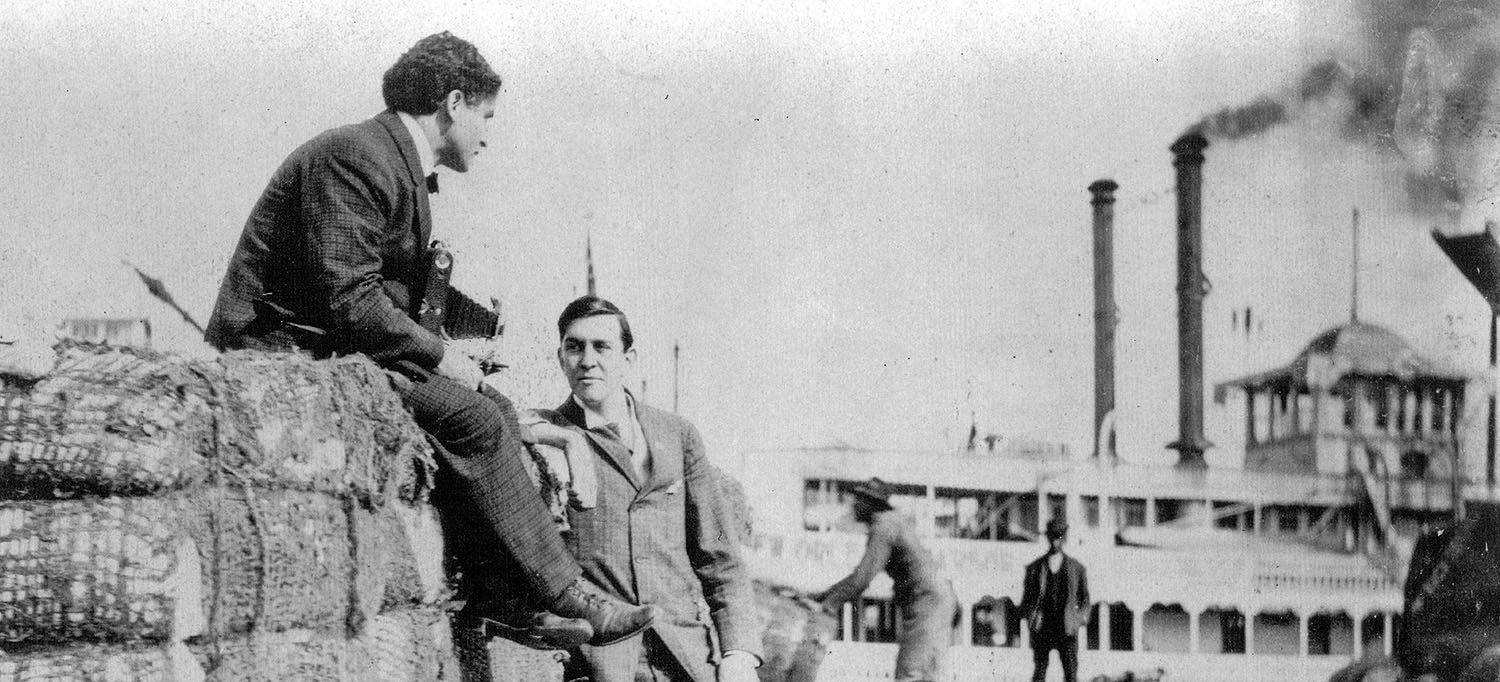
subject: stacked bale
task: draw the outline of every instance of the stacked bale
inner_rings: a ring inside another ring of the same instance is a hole
[[[434,465],[431,450],[376,367],[357,357],[317,363],[293,356],[233,353],[202,362],[134,349],[73,346],[61,348],[54,369],[38,381],[0,384],[0,681],[99,680],[159,681],[206,680],[416,680],[459,679],[442,598],[441,548],[427,538],[421,519]]]

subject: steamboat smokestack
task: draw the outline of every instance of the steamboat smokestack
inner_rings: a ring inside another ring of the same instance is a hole
[[[1177,260],[1178,272],[1179,438],[1166,446],[1179,451],[1178,467],[1205,467],[1204,451],[1211,445],[1203,435],[1203,376],[1202,301],[1207,283],[1202,273],[1202,214],[1201,195],[1203,151],[1208,145],[1206,138],[1198,132],[1188,132],[1170,147],[1177,173]]]
[[[1115,331],[1117,320],[1113,278],[1113,224],[1116,183],[1109,179],[1100,179],[1087,188],[1092,193],[1094,261],[1093,267],[1094,285],[1094,369],[1095,393],[1094,432],[1096,436],[1094,456],[1101,459],[1112,459],[1115,451],[1112,432],[1106,433],[1102,427],[1105,419],[1115,408]]]

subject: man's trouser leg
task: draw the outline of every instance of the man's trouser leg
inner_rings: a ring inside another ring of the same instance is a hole
[[[1046,672],[1049,662],[1048,660],[1053,646],[1052,642],[1041,638],[1040,634],[1032,633],[1039,638],[1032,643],[1034,667],[1032,678],[1032,682],[1044,682],[1046,677]]]
[[[1056,645],[1063,670],[1065,682],[1076,682],[1078,661],[1078,639],[1076,635],[1063,637],[1057,641]]]
[[[408,377],[412,379],[410,389],[403,398],[413,411],[417,424],[443,445],[440,466],[446,469],[447,480],[454,481],[490,529],[543,605],[559,595],[581,575],[581,569],[568,552],[547,509],[525,469],[522,458],[525,454],[513,405],[496,392],[487,397],[443,376]]]

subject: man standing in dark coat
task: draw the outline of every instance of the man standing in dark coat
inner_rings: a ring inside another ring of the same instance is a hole
[[[567,647],[586,639],[601,643],[629,637],[650,625],[656,610],[622,603],[582,579],[580,566],[571,558],[524,468],[520,428],[511,402],[484,385],[479,365],[415,322],[428,271],[426,251],[432,232],[428,193],[436,191],[436,165],[463,173],[481,149],[502,81],[473,45],[446,32],[418,40],[384,75],[382,91],[387,109],[370,120],[326,131],[295,150],[275,172],[248,219],[221,286],[205,337],[217,348],[307,352],[316,358],[361,352],[400,377],[393,381],[420,426],[438,440],[445,489],[436,492],[462,501],[476,530],[526,583],[515,587],[531,597],[493,616],[509,634],[531,645]]]
[[[894,511],[888,500],[891,493],[890,486],[878,477],[853,488],[853,512],[856,520],[869,526],[869,533],[863,557],[852,573],[831,587],[818,598],[827,612],[836,613],[839,606],[860,596],[879,572],[886,572],[893,581],[893,603],[898,608],[901,625],[899,647],[894,678],[898,682],[935,682],[948,679],[947,668],[948,648],[953,642],[961,613],[950,581],[941,577],[930,553],[920,542],[911,518]]]
[[[1027,566],[1024,579],[1023,594],[1020,610],[1027,620],[1030,632],[1034,661],[1033,682],[1045,680],[1051,650],[1057,650],[1063,669],[1065,682],[1076,682],[1078,647],[1078,630],[1088,622],[1091,607],[1085,569],[1078,561],[1064,554],[1063,547],[1068,527],[1064,520],[1055,517],[1047,523],[1045,532],[1049,547],[1047,553]]]

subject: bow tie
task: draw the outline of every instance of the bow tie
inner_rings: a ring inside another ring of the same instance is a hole
[[[426,176],[426,188],[429,193],[439,193],[438,175],[435,172]]]

